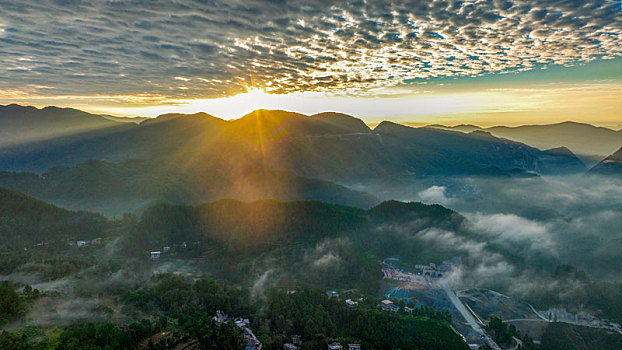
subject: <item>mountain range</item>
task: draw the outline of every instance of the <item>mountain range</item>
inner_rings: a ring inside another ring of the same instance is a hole
[[[492,166],[505,170],[517,168],[542,173],[580,172],[585,169],[570,152],[563,153],[542,151],[520,143],[497,138],[483,132],[470,134],[425,128],[413,128],[389,122],[382,122],[372,130],[361,120],[341,113],[323,113],[310,116],[284,111],[257,110],[236,120],[227,121],[202,113],[189,115],[168,114],[140,123],[116,123],[103,117],[71,109],[45,108],[40,110],[30,107],[11,105],[0,108],[0,129],[13,136],[11,144],[3,147],[0,159],[0,169],[42,172],[59,165],[70,166],[92,159],[113,161],[158,156],[189,161],[198,156],[211,164],[232,163],[264,167],[274,170],[291,170],[303,175],[327,179],[366,177],[406,172],[422,176],[434,174],[474,174]],[[45,133],[47,129],[50,136],[46,138],[35,138],[30,135]],[[85,132],[78,132],[74,124],[84,125]],[[75,118],[88,120],[81,124]],[[562,163],[569,169],[558,168]]]
[[[224,120],[205,113],[188,114],[166,114],[137,123],[119,122],[77,110],[48,107],[41,109],[16,105],[0,106],[0,130],[11,135],[11,141],[0,145],[0,185],[72,209],[86,209],[114,215],[142,208],[161,200],[183,204],[197,204],[222,198],[249,200],[268,198],[287,200],[323,200],[340,204],[369,207],[380,202],[371,195],[355,191],[343,186],[370,180],[387,180],[395,177],[424,178],[463,176],[525,176],[578,174],[588,171],[583,162],[566,147],[542,150],[480,130],[468,133],[427,127],[415,128],[386,121],[371,129],[360,119],[340,113],[322,113],[310,116],[279,110],[258,110],[235,120]]]
[[[498,126],[483,128],[473,125],[464,124],[455,126],[431,125],[429,127],[470,133],[474,131],[486,131],[497,137],[500,137],[528,144],[534,147],[542,149],[548,149],[562,147],[566,147],[587,162],[596,162],[609,155],[622,146],[622,130],[614,130],[603,127],[598,127],[588,124],[568,121],[562,123],[543,125],[526,125],[514,127]]]

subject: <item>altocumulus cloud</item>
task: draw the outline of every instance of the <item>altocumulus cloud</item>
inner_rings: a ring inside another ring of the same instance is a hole
[[[248,87],[260,87],[272,92],[317,91],[363,94],[375,88],[391,87],[430,77],[474,76],[488,73],[529,70],[539,65],[556,64],[570,65],[599,58],[611,58],[621,54],[622,10],[619,1],[508,1],[504,0],[464,1],[423,0],[417,1],[348,1],[334,2],[322,0],[289,1],[263,0],[194,1],[188,0],[158,1],[134,0],[42,0],[26,1],[0,0],[0,91],[16,93],[37,86],[46,86],[33,93],[52,95],[129,95],[146,94],[176,98],[201,98],[225,96],[246,91]]]

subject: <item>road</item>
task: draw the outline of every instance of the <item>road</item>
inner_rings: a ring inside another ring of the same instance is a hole
[[[468,311],[466,307],[457,296],[455,292],[451,288],[446,281],[441,280],[439,283],[446,293],[451,302],[460,313],[472,329],[482,336],[482,340],[493,350],[502,350],[492,339],[479,324],[474,316]]]
[[[515,344],[512,348],[506,350],[517,350],[523,346],[523,341],[518,338],[514,336],[512,336],[512,338]]]
[[[472,329],[473,328],[478,334],[484,334],[485,332],[475,318],[467,309],[457,296],[456,294],[449,286],[446,282],[440,282],[441,285],[452,303],[460,313]]]

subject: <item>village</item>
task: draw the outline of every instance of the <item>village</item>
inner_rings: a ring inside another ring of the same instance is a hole
[[[449,261],[445,261],[438,266],[433,263],[426,265],[416,265],[417,273],[398,269],[399,259],[388,258],[383,261],[382,270],[385,279],[403,282],[417,289],[438,289],[438,280],[451,271],[453,267],[461,264],[460,258],[455,258]],[[215,325],[232,322],[244,335],[244,350],[262,350],[262,345],[253,332],[248,319],[238,318],[232,319],[222,311],[217,311],[214,319]],[[401,298],[395,298],[395,293],[390,292],[385,295],[386,299],[381,300],[377,306],[387,312],[403,312],[407,314],[412,314],[416,307],[420,307],[420,304],[410,304],[402,307],[396,303]],[[340,292],[328,289],[325,293],[327,298],[333,298],[343,303],[349,308],[359,307],[359,303],[363,302],[364,298],[350,298],[342,299]],[[326,350],[361,350],[361,345],[354,343],[341,344],[340,342],[332,341],[326,344]],[[288,342],[282,344],[282,350],[298,350],[304,341],[299,335],[291,335]],[[159,251],[150,253],[151,259],[159,259],[161,255]],[[470,344],[471,349],[480,349],[478,344]],[[287,294],[294,294],[297,290],[287,290]],[[465,341],[467,339],[456,331]],[[494,346],[490,348],[497,350]]]
[[[452,316],[453,330],[468,344],[470,349],[483,349],[502,350],[483,329],[484,323],[478,317],[474,316],[468,305],[463,304],[448,284],[444,277],[448,277],[454,269],[459,268],[462,262],[459,256],[438,264],[414,265],[414,272],[399,268],[400,262],[398,258],[387,258],[382,261],[381,272],[385,280],[396,282],[397,286],[390,288],[376,306],[388,312],[402,312],[406,314],[412,314],[416,308],[429,307],[437,309],[448,310]],[[253,333],[248,319],[240,318],[233,319],[219,310],[214,318],[216,325],[233,322],[243,335],[245,350],[262,350],[262,344]],[[340,292],[328,289],[325,293],[328,298],[334,298],[344,303],[347,308],[357,308],[364,298],[341,298]],[[342,344],[338,342],[330,342],[325,345],[328,350],[361,350],[361,344]],[[282,344],[283,350],[298,350],[303,342],[299,335],[290,335],[290,341]],[[163,247],[158,251],[149,251],[150,260],[158,260],[165,255],[171,252],[171,247]],[[187,244],[183,244],[175,249],[184,249]],[[286,290],[292,295],[297,290]]]
[[[377,307],[388,312],[403,312],[407,314],[412,314],[415,308],[428,307],[447,310],[453,315],[452,322],[454,331],[461,336],[471,349],[482,349],[487,348],[495,350],[501,349],[483,329],[484,323],[478,318],[474,317],[468,305],[463,304],[444,279],[462,264],[460,257],[455,257],[439,264],[415,265],[413,272],[400,268],[400,260],[396,258],[387,258],[383,260],[381,270],[384,280],[398,283],[384,293],[384,298],[379,301]],[[262,344],[252,331],[249,319],[239,318],[232,319],[223,312],[218,311],[214,318],[216,325],[232,322],[244,336],[244,350],[262,350]],[[165,257],[199,244],[199,242],[183,242],[173,247],[164,246],[157,250],[146,251],[146,256],[149,260],[157,261]],[[327,290],[325,295],[329,298],[335,298],[342,302],[349,308],[358,307],[363,298],[351,298],[341,299],[340,292],[333,290]],[[325,345],[328,350],[360,350],[362,345],[353,343],[343,344],[336,342],[330,342]],[[299,335],[290,335],[290,341],[282,344],[283,350],[298,350],[303,342]],[[101,238],[91,241],[81,240],[69,242],[69,245],[79,248],[101,244]],[[465,322],[457,323],[453,321],[456,315],[461,315]],[[287,293],[296,293],[293,289]]]
[[[232,320],[228,315],[221,311],[217,311],[216,315],[213,317],[214,323],[218,326],[227,323],[233,322],[236,327],[243,333],[244,339],[244,350],[261,350],[263,345],[257,338],[251,329],[249,320],[239,317]],[[326,345],[328,350],[361,350],[360,344],[347,344],[347,348],[338,342],[332,342]],[[297,350],[302,343],[301,337],[298,335],[292,335],[290,338],[290,342],[283,344],[283,350]]]

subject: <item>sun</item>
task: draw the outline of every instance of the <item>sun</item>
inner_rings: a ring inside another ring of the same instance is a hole
[[[272,103],[269,103],[273,100],[273,96],[260,88],[252,87],[247,89],[247,92],[232,96],[233,97],[225,98],[231,102],[231,106],[236,106],[236,108],[247,110],[247,113],[257,109],[268,109]]]

